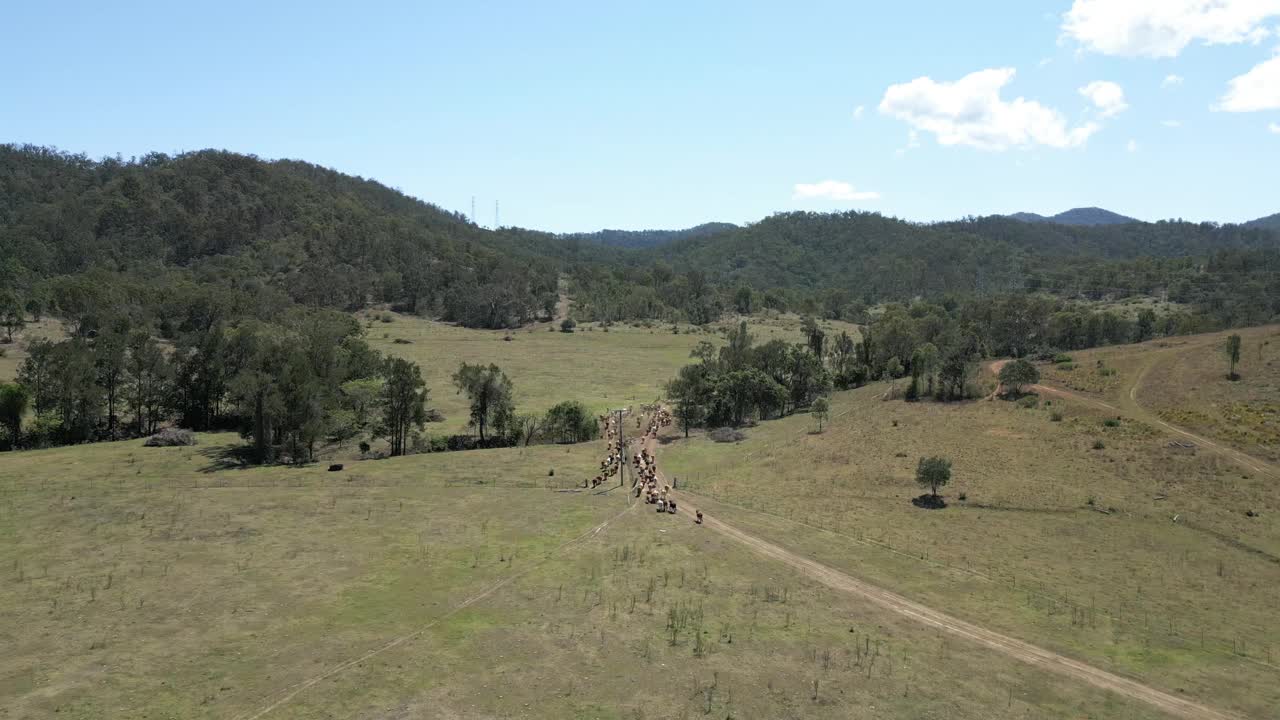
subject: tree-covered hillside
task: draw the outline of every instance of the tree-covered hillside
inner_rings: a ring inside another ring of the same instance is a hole
[[[496,234],[480,230],[463,218],[370,181],[298,161],[269,161],[222,151],[201,151],[173,157],[154,153],[132,161],[96,160],[37,147],[0,146],[0,278],[4,286],[72,313],[78,302],[66,286],[89,273],[121,277],[114,289],[128,285],[126,278],[136,279],[154,291],[176,292],[181,284],[215,285],[274,303],[281,301],[344,309],[358,308],[371,301],[393,302],[469,325],[500,328],[525,322],[554,306],[558,271],[552,250],[568,253],[566,245],[540,233],[536,247],[519,232]]]
[[[1183,222],[1133,223],[1091,227],[1029,222],[995,216],[924,225],[858,212],[831,214],[796,212],[776,215],[736,231],[674,243],[657,250],[669,267],[695,269],[704,273],[706,282],[784,296],[828,296],[835,291],[865,305],[917,297],[1035,291],[1092,300],[1154,294],[1196,306],[1211,326],[1270,320],[1280,312],[1280,233],[1261,228]]]
[[[737,229],[736,225],[729,223],[711,222],[680,230],[649,230],[633,231],[606,229],[591,233],[574,233],[561,236],[570,239],[576,239],[613,247],[637,249],[651,248],[667,244],[678,240],[708,236]]]
[[[1010,218],[1026,222],[1042,222],[1069,225],[1091,226],[1110,225],[1140,222],[1134,218],[1122,215],[1102,208],[1092,207],[1075,208],[1050,216],[1046,216],[1029,212],[1020,212],[1009,215]]]
[[[515,228],[492,231],[378,183],[298,161],[269,161],[222,151],[98,160],[37,147],[0,146],[0,284],[27,306],[47,308],[82,326],[103,303],[123,304],[163,329],[200,308],[210,293],[235,313],[265,319],[290,304],[345,310],[381,303],[474,327],[512,327],[554,312],[559,277],[569,276],[579,319],[615,320],[649,318],[707,322],[729,311],[748,313],[763,307],[797,309],[834,317],[858,317],[858,308],[895,300],[1032,291],[1093,300],[1152,294],[1192,305],[1210,327],[1271,319],[1280,313],[1277,259],[1280,233],[1264,227],[1168,222],[1083,226],[994,216],[931,224],[911,223],[871,213],[783,213],[743,227],[713,223],[686,230],[557,235]]]
[[[1280,213],[1275,214],[1260,218],[1244,223],[1246,227],[1271,229],[1274,230],[1280,230]]]

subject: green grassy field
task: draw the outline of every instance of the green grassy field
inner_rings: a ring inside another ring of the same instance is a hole
[[[467,400],[458,394],[450,379],[461,362],[498,364],[514,382],[518,412],[541,412],[564,400],[582,400],[593,412],[651,402],[660,397],[666,384],[689,359],[689,353],[698,342],[708,340],[720,344],[723,330],[734,323],[728,320],[702,330],[682,324],[677,335],[670,325],[656,324],[652,327],[583,325],[575,333],[562,333],[546,325],[514,331],[473,330],[414,317],[387,313],[393,322],[381,322],[382,313],[363,315],[368,341],[382,352],[411,359],[421,365],[431,393],[430,403],[446,416],[443,423],[428,427],[432,433],[462,433],[467,431]],[[800,343],[800,319],[794,315],[775,318],[750,318],[750,330],[760,343],[776,338]],[[845,329],[856,336],[856,325],[828,320],[822,324],[830,334]]]
[[[22,453],[0,466],[0,644],[0,718],[303,718],[542,718],[845,717],[864,711],[891,718],[1155,717],[1144,709],[946,637],[835,594],[678,517],[655,515],[615,494],[559,493],[547,489],[549,467],[563,479],[589,471],[599,447],[592,445],[429,455],[354,464],[340,474],[314,468],[214,469],[228,436],[204,436],[196,448],[151,449],[135,441]]]
[[[1215,705],[1266,718],[1280,703],[1280,638],[1271,616],[1275,589],[1280,583],[1280,527],[1268,519],[1280,510],[1280,491],[1271,480],[1249,476],[1218,455],[1168,446],[1169,438],[1145,423],[1127,420],[1108,428],[1105,415],[1060,399],[1031,410],[1000,400],[948,405],[881,400],[884,387],[873,386],[835,396],[830,427],[822,434],[812,434],[813,420],[799,416],[748,429],[748,439],[736,445],[712,443],[704,436],[672,443],[661,456],[667,470],[724,519],[773,542],[961,617]],[[909,500],[921,492],[913,480],[917,459],[936,453],[954,462],[954,479],[945,492],[952,506],[940,512],[917,509]]]
[[[628,507],[619,493],[566,492],[596,470],[602,444],[431,454],[347,464],[341,473],[317,466],[239,469],[228,452],[242,441],[219,433],[190,448],[144,448],[139,440],[8,454],[0,458],[0,708],[0,719],[133,717],[166,718],[755,718],[1155,718],[1155,711],[999,655],[828,589],[687,520]],[[666,437],[659,459],[701,509],[756,536],[970,621],[1247,717],[1272,717],[1280,702],[1280,635],[1270,619],[1280,575],[1280,489],[1208,450],[1173,447],[1155,427],[1057,399],[1030,409],[999,400],[944,405],[883,400],[884,385],[836,394],[824,434],[805,415],[759,424],[737,445]],[[369,330],[370,340],[388,352],[419,353],[437,390],[460,359],[499,363],[512,375],[527,410],[568,397],[607,407],[606,359],[632,363],[638,404],[652,398],[698,340],[720,337],[642,328],[517,334],[514,340],[398,316]],[[1167,360],[1210,366],[1197,350],[1214,336],[1079,353],[1069,377],[1118,405],[1139,378],[1144,401]],[[925,454],[945,454],[955,463],[945,511],[912,506],[914,463]],[[799,339],[795,318],[758,322],[756,336]],[[1257,393],[1271,375],[1244,365],[1235,391]]]

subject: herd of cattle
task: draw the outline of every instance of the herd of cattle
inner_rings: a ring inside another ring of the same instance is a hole
[[[642,412],[649,419],[641,436],[627,440],[621,427],[622,417],[632,415],[632,408],[600,416],[608,451],[601,465],[599,474],[591,480],[591,487],[596,488],[621,472],[626,456],[627,442],[635,442],[639,448],[632,458],[634,473],[631,486],[636,498],[643,497],[646,503],[656,505],[656,512],[673,514],[677,513],[677,501],[671,493],[675,486],[663,484],[659,488],[659,477],[655,458],[648,450],[651,441],[655,440],[661,430],[672,423],[670,411],[658,404],[642,406]],[[637,415],[635,420],[637,431],[644,425],[642,415]],[[695,522],[702,524],[702,513],[698,510]]]

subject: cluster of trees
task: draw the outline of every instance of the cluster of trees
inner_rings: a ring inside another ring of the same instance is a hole
[[[1160,316],[1145,308],[1135,320],[1050,296],[1010,293],[931,302],[891,303],[863,327],[859,339],[845,332],[830,337],[812,315],[801,323],[806,342],[791,345],[778,340],[755,346],[745,321],[727,333],[726,344],[717,351],[706,341],[694,350],[695,363],[683,367],[666,391],[676,405],[675,414],[684,427],[739,425],[749,418],[767,419],[803,408],[832,388],[851,389],[875,380],[890,380],[896,392],[898,381],[908,379],[903,396],[907,401],[928,397],[946,401],[975,397],[983,391],[973,382],[982,358],[995,356],[1052,357],[1060,351],[1110,344],[1140,341],[1177,331],[1177,316]],[[1015,388],[1038,382],[1034,367],[1024,361],[1006,365],[1006,384]],[[826,422],[828,410],[825,405],[813,412],[819,428]]]
[[[745,321],[727,333],[727,343],[718,350],[708,341],[700,342],[691,355],[697,362],[683,367],[676,378],[668,384],[667,395],[675,404],[674,414],[687,434],[690,427],[701,425],[713,426],[740,425],[750,418],[766,419],[786,414],[808,406],[816,399],[829,393],[832,387],[832,377],[824,364],[821,348],[810,344],[789,344],[778,339],[756,345]]]
[[[426,388],[418,365],[401,359],[383,357],[364,342],[359,325],[351,316],[333,311],[293,309],[272,324],[250,319],[233,325],[214,319],[204,327],[183,332],[168,340],[156,340],[149,328],[133,326],[127,316],[115,316],[100,327],[85,329],[60,342],[37,340],[30,343],[16,383],[35,418],[22,433],[21,414],[12,426],[12,446],[66,444],[145,435],[172,421],[195,430],[237,428],[249,441],[254,462],[313,460],[319,444],[365,436],[387,438],[393,455],[405,453],[410,438],[429,419]]]
[[[579,402],[562,402],[544,414],[517,414],[513,383],[497,365],[462,364],[452,378],[455,388],[469,399],[469,422],[479,437],[442,438],[435,442],[423,435],[425,424],[442,418],[428,407],[429,392],[419,365],[404,359],[383,356],[365,343],[359,323],[349,315],[333,311],[294,308],[273,324],[251,319],[229,324],[213,317],[206,326],[182,331],[170,339],[157,339],[147,327],[133,326],[127,316],[116,316],[59,342],[32,340],[15,383],[0,384],[0,447],[34,447],[146,436],[171,423],[197,430],[236,429],[248,440],[249,459],[257,463],[310,461],[328,443],[357,442],[367,451],[368,440],[385,439],[392,457],[420,450],[582,442],[599,436],[597,419]]]
[[[599,437],[600,428],[596,419],[580,401],[563,401],[543,414],[531,413],[517,413],[514,401],[514,384],[497,365],[470,364],[463,362],[452,378],[455,388],[469,398],[469,425],[477,431],[479,437],[473,442],[454,437],[447,442],[449,447],[495,447],[525,445],[540,443],[579,443]]]

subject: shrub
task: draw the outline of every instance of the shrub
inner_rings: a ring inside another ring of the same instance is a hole
[[[1104,377],[1108,377],[1116,375],[1116,370],[1114,368],[1104,367],[1099,368],[1099,374]]]
[[[1064,363],[1056,366],[1058,369],[1064,371],[1073,371],[1076,367],[1076,365],[1072,363]]]
[[[1054,356],[1053,361],[1056,364],[1072,363],[1072,357],[1068,354],[1064,353],[1060,353]]]
[[[1092,446],[1094,450],[1101,450],[1106,448],[1105,443],[1100,439],[1094,441],[1093,446]]]
[[[1117,418],[1108,418],[1103,421],[1104,427],[1112,428],[1120,426],[1120,420]]]
[[[566,333],[573,333],[577,324],[572,318],[565,318],[560,324],[560,331]]]
[[[394,344],[412,344],[412,341],[404,338],[395,338],[393,341]]]
[[[160,447],[191,446],[197,444],[196,438],[193,432],[189,430],[176,428],[166,428],[148,438],[144,444],[148,447]]]
[[[1055,411],[1050,414],[1050,418],[1051,422],[1061,422],[1063,419],[1063,413]]]
[[[380,317],[381,322],[385,323],[389,323],[393,322],[394,318],[391,313],[387,312],[383,312]]]
[[[359,444],[359,449],[362,454],[366,454],[370,452],[371,448],[370,444],[366,441],[361,441]]]
[[[1017,402],[1017,404],[1020,408],[1027,409],[1036,409],[1039,405],[1039,400],[1037,396],[1032,395],[1020,398]]]

